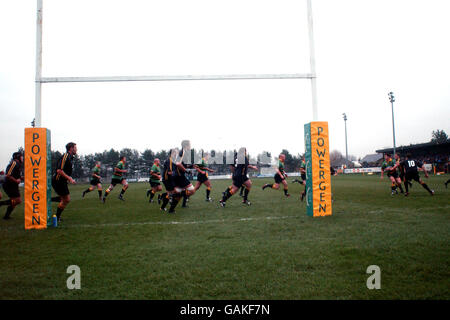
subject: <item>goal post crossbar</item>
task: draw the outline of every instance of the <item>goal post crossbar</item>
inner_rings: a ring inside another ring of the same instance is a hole
[[[72,82],[110,82],[133,81],[175,81],[198,80],[243,80],[266,79],[312,79],[316,77],[314,74],[306,73],[308,74],[239,74],[217,75],[165,75],[143,76],[104,76],[82,77],[41,77],[36,79],[36,82],[45,83]]]

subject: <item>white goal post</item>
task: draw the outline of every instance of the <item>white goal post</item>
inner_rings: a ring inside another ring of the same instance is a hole
[[[314,50],[312,9],[311,0],[306,0],[307,4],[308,26],[310,57],[310,73],[300,74],[296,73],[292,74],[236,74],[214,75],[180,75],[170,76],[166,75],[146,76],[109,76],[87,77],[42,77],[42,34],[43,12],[43,0],[37,0],[37,15],[36,38],[36,63],[35,86],[35,127],[42,127],[41,88],[43,83],[80,82],[107,82],[130,81],[175,81],[198,80],[242,80],[265,79],[307,79],[311,81],[312,110],[313,116],[313,121],[318,121],[318,113],[316,87],[315,55]]]

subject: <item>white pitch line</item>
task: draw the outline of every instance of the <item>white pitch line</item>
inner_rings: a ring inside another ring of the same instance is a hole
[[[122,227],[126,226],[155,225],[181,225],[204,224],[213,223],[236,222],[250,221],[261,220],[277,220],[293,218],[297,218],[300,216],[282,216],[280,217],[265,217],[253,218],[227,219],[220,219],[197,221],[165,221],[151,222],[153,221],[145,222],[119,223],[93,224],[89,224],[69,225],[66,227],[71,228],[84,228],[107,227]]]

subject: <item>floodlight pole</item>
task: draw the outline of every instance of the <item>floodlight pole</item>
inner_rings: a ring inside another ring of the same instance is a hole
[[[395,102],[395,98],[393,92],[389,92],[389,94],[388,95],[391,103],[392,113],[392,118],[393,136],[393,155],[395,159],[396,149],[395,133],[394,116],[394,112],[393,103]]]
[[[37,10],[36,33],[36,63],[35,86],[35,127],[41,127],[42,123],[41,122],[41,92],[42,58],[42,13],[43,5],[42,0],[37,0]]]
[[[343,113],[343,117],[345,125],[345,137],[346,153],[346,159],[348,162],[348,155],[347,140],[347,129],[346,125],[347,117],[345,113]]]

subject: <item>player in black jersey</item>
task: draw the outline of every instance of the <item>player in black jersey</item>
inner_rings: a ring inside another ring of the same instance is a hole
[[[56,169],[52,178],[52,186],[55,191],[58,195],[57,197],[51,197],[52,202],[59,202],[57,209],[56,215],[59,223],[61,220],[61,215],[63,211],[66,207],[70,201],[70,193],[68,187],[68,183],[75,184],[75,180],[71,177],[73,168],[72,167],[72,161],[77,152],[77,144],[71,142],[66,145],[66,153],[64,153],[58,161]]]
[[[422,168],[424,172],[426,178],[428,178],[428,174],[423,163],[412,158],[411,154],[407,154],[405,159],[402,163],[402,167],[404,171],[405,175],[405,185],[406,191],[405,196],[409,196],[409,192],[408,183],[406,182],[413,180],[421,184],[423,188],[427,190],[431,195],[434,195],[434,191],[429,188],[421,179],[419,176],[418,168]]]
[[[164,161],[163,166],[162,177],[162,181],[166,191],[161,196],[158,200],[158,204],[161,200],[162,204],[160,210],[166,211],[166,207],[169,202],[171,202],[172,196],[175,191],[175,185],[173,179],[173,171],[175,170],[176,162],[176,156],[178,152],[178,149],[170,149],[168,158]]]
[[[231,196],[237,192],[242,185],[245,185],[244,197],[242,203],[248,205],[252,204],[248,200],[248,195],[251,189],[252,183],[247,174],[248,168],[258,170],[257,167],[249,164],[249,157],[247,153],[246,148],[241,148],[238,154],[235,154],[234,165],[231,167],[232,171],[232,185],[223,192],[223,196],[219,203],[222,207],[225,207],[225,203]]]
[[[6,178],[5,175],[4,171],[0,171],[0,199],[1,201],[2,195],[1,190],[2,186],[5,181]]]
[[[203,183],[206,187],[206,200],[207,202],[211,202],[210,194],[212,187],[208,176],[208,172],[213,172],[215,171],[209,168],[208,167],[207,161],[209,157],[209,153],[205,153],[202,158],[200,163],[199,164],[195,164],[194,167],[197,171],[198,172],[197,177],[197,182],[195,186],[195,191],[197,191],[201,186]]]
[[[396,163],[400,180],[405,184],[408,184],[409,187],[412,187],[412,185],[411,181],[406,181],[405,176],[405,171],[403,165],[404,165],[402,157],[397,153],[396,152],[395,157]]]
[[[3,219],[8,220],[14,208],[22,202],[20,193],[19,188],[19,183],[24,180],[22,172],[23,162],[23,154],[20,152],[14,152],[10,164],[7,166],[6,171],[5,180],[3,184],[3,188],[5,192],[9,198],[8,200],[0,201],[0,206],[4,205],[8,205],[7,209],[3,218]]]
[[[175,213],[175,208],[182,196],[183,200],[182,207],[187,207],[187,202],[189,197],[195,194],[196,191],[195,188],[186,176],[186,169],[192,169],[195,167],[191,164],[187,164],[183,161],[190,156],[190,141],[182,141],[182,147],[183,149],[179,151],[178,160],[177,158],[175,169],[173,172],[173,179],[175,186],[175,192],[172,198],[171,206],[168,213]]]

